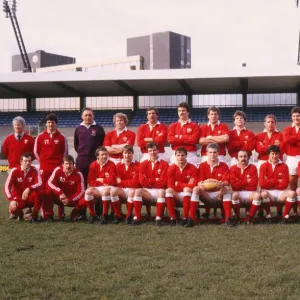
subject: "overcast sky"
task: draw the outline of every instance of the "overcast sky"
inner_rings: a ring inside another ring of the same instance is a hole
[[[295,0],[149,0],[108,0],[18,0],[17,14],[27,51],[44,50],[48,52],[77,57],[77,62],[90,62],[126,56],[126,38],[165,31],[172,31],[192,37],[192,68],[239,67],[243,61],[249,66],[257,67],[278,65],[291,66],[296,65],[299,33],[299,12],[296,7]],[[9,19],[1,11],[0,20],[0,72],[11,72],[11,56],[19,53],[15,36]]]

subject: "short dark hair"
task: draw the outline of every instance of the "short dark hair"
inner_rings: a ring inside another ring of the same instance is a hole
[[[295,113],[300,113],[300,107],[293,107],[291,111],[291,115]]]
[[[149,107],[148,109],[147,107],[146,114],[147,117],[148,113],[148,112],[153,110],[153,112],[154,110],[156,114],[159,115],[159,114],[158,110],[154,107]]]
[[[22,161],[24,157],[27,158],[31,157],[31,160],[33,158],[33,154],[28,152],[25,152],[24,154],[23,152],[20,158],[20,161]]]
[[[219,115],[220,115],[220,109],[215,106],[210,106],[212,107],[209,107],[207,111],[207,115],[209,115],[210,111],[215,112]]]
[[[187,155],[187,151],[184,147],[180,147],[175,150],[175,155],[179,152],[184,152],[185,154],[186,155]]]
[[[190,111],[190,107],[188,103],[186,102],[180,102],[182,103],[178,104],[177,108],[185,108],[189,113]]]
[[[107,148],[103,146],[101,146],[97,148],[95,152],[95,156],[98,157],[99,153],[99,152],[103,151],[104,152],[108,152]]]
[[[62,162],[64,163],[65,162],[73,162],[71,163],[75,164],[75,160],[74,160],[73,156],[69,155],[65,155],[63,158]]]
[[[280,147],[276,145],[272,145],[268,147],[267,152],[269,155],[271,152],[280,153]]]
[[[53,113],[51,113],[47,115],[45,119],[45,123],[47,123],[47,121],[53,121],[57,124],[58,123],[58,119],[56,115]]]
[[[233,118],[233,122],[237,116],[243,117],[246,122],[246,114],[242,111],[238,110],[234,113]]]
[[[156,149],[159,149],[159,145],[155,142],[153,141],[149,141],[151,142],[148,142],[146,146],[147,148],[147,149],[156,147]]]
[[[132,145],[127,144],[127,145],[124,146],[122,150],[124,151],[122,152],[126,151],[129,152],[134,153],[134,150]]]
[[[249,159],[249,156],[247,151],[245,150],[239,150],[237,153],[236,158],[238,158],[239,153],[242,152],[247,154],[247,158]]]

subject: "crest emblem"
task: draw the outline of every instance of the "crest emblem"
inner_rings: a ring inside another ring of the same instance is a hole
[[[70,185],[74,185],[75,182],[74,181],[70,181]]]
[[[49,139],[45,139],[44,142],[44,144],[49,144]]]
[[[105,172],[105,177],[109,177],[109,173],[107,172]]]
[[[161,173],[161,169],[158,169],[157,172],[159,175]]]
[[[25,139],[24,142],[26,145],[28,143],[28,139]]]
[[[192,132],[192,129],[191,128],[187,128],[187,132],[190,133]]]
[[[57,144],[59,143],[59,140],[55,139],[57,140],[54,140],[54,143]]]
[[[23,182],[23,178],[22,177],[18,177],[17,180],[19,182]]]
[[[156,134],[159,135],[160,131],[158,130],[157,129]]]
[[[93,136],[96,136],[96,130],[93,129],[91,132],[92,137]]]
[[[127,141],[127,137],[123,137],[123,141],[126,142]]]
[[[27,179],[30,183],[32,181],[32,177],[27,177]]]
[[[61,177],[59,179],[60,182],[65,182],[65,178]]]

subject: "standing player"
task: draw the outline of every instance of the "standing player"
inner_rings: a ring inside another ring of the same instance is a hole
[[[149,142],[147,145],[149,156],[149,160],[145,160],[140,164],[139,175],[139,179],[141,186],[143,187],[135,190],[135,195],[133,199],[134,209],[134,219],[132,223],[133,226],[141,224],[141,210],[143,202],[150,204],[156,202],[156,214],[155,225],[160,226],[162,225],[162,216],[164,211],[165,205],[165,190],[167,186],[167,176],[168,164],[166,161],[159,159],[158,153],[159,147],[157,143],[153,142]]]
[[[299,132],[300,124],[300,107],[294,107],[291,111],[292,125],[285,128],[283,132],[283,140],[285,144],[285,151],[287,156],[286,163],[289,169],[289,181],[291,190],[296,191],[298,179],[297,169],[300,158],[300,130]]]
[[[115,126],[115,130],[108,132],[104,140],[104,145],[108,151],[111,162],[112,160],[116,164],[122,160],[122,152],[125,145],[129,145],[133,146],[135,141],[135,133],[127,129],[126,125],[128,124],[128,120],[127,115],[122,113],[118,113],[113,116],[113,122]]]
[[[267,218],[271,219],[271,210],[270,212],[271,203],[275,204],[277,208],[278,216],[283,218],[284,223],[289,221],[289,212],[296,202],[295,198],[296,194],[295,191],[287,190],[289,182],[288,171],[289,173],[288,166],[279,159],[280,153],[280,149],[277,145],[273,145],[268,148],[269,160],[261,165],[260,169],[259,180],[260,186],[262,190],[261,193],[263,200],[264,204],[266,204],[268,209],[267,214]],[[285,203],[285,209],[283,215],[282,214],[282,208]]]
[[[24,132],[26,123],[22,117],[19,116],[14,118],[12,122],[14,133],[13,133],[6,137],[4,141],[1,149],[3,156],[8,159],[9,167],[11,169],[20,165],[20,158],[23,153],[33,153],[34,145],[34,138]],[[32,154],[31,158],[34,160],[34,156]]]
[[[156,142],[159,146],[159,158],[166,160],[165,155],[165,146],[167,139],[167,126],[159,122],[158,119],[159,114],[157,109],[153,107],[149,107],[146,112],[147,117],[148,121],[147,123],[139,126],[137,133],[137,143],[140,148],[142,155],[140,162],[145,161],[143,160],[149,159],[149,155],[147,149],[147,143],[152,141]]]
[[[253,132],[245,128],[246,118],[246,114],[242,111],[237,110],[233,116],[233,120],[235,127],[229,133],[229,138],[230,142],[227,145],[228,151],[231,158],[231,166],[237,163],[237,153],[241,150],[247,151],[248,156],[250,160],[253,151],[255,147],[255,136]]]
[[[261,165],[269,159],[268,151],[268,147],[272,145],[275,145],[280,147],[280,160],[282,160],[284,152],[283,137],[282,133],[277,130],[276,127],[276,117],[273,115],[268,115],[265,117],[264,124],[265,128],[263,132],[257,134],[256,137],[255,151],[258,153],[258,163],[257,167],[259,171]]]
[[[240,207],[242,206],[247,208],[250,207],[250,211],[247,219],[247,223],[253,223],[254,216],[261,205],[261,198],[260,193],[256,192],[258,183],[258,174],[257,169],[255,165],[249,163],[249,158],[247,150],[240,150],[237,154],[237,164],[231,166],[230,171],[230,181],[232,188],[232,199],[233,209],[235,213],[237,224],[240,219]]]
[[[213,106],[208,109],[207,113],[208,119],[208,123],[201,126],[201,131],[199,143],[202,147],[201,148],[201,162],[207,161],[207,154],[206,149],[207,145],[213,143],[218,144],[220,149],[219,158],[220,161],[227,163],[225,158],[226,154],[226,145],[229,140],[229,130],[227,125],[219,122],[220,111],[217,107]]]
[[[169,168],[167,174],[167,184],[168,188],[165,195],[167,207],[169,212],[171,225],[176,225],[176,218],[175,207],[181,203],[183,207],[183,224],[185,225],[187,219],[189,214],[191,195],[192,190],[197,183],[198,176],[198,172],[197,168],[193,165],[187,162],[187,152],[185,148],[180,147],[175,150],[176,163],[172,164]],[[198,204],[196,209],[198,209]]]
[[[96,156],[97,160],[92,163],[89,169],[88,179],[88,183],[89,187],[85,193],[85,200],[90,202],[88,206],[96,205],[94,204],[101,199],[103,208],[102,218],[99,224],[108,224],[108,213],[111,199],[110,192],[111,187],[116,184],[116,168],[114,163],[109,160],[108,152],[105,147],[101,146],[96,151]],[[89,219],[89,223],[91,224],[98,219],[96,215],[91,215]]]
[[[62,160],[64,156],[68,155],[68,147],[67,138],[61,133],[57,130],[57,126],[58,120],[55,114],[51,113],[46,116],[46,130],[37,136],[34,147],[34,153],[36,157],[40,164],[40,171],[44,187],[45,188],[48,180],[55,168],[61,165]],[[53,220],[53,216],[50,212],[52,211],[52,205],[48,198],[45,196],[42,205],[42,212],[44,220],[49,220],[47,219]]]
[[[127,224],[131,224],[132,218],[133,204],[133,200],[135,189],[140,187],[139,178],[139,167],[140,163],[133,160],[134,151],[132,145],[125,145],[123,148],[123,160],[116,165],[116,187],[112,187],[110,191],[112,205],[114,210],[115,218],[114,223],[116,224],[121,221],[121,202],[126,202],[127,206],[127,213],[125,223]]]
[[[94,121],[94,115],[93,111],[89,108],[84,108],[82,111],[82,118],[83,122],[78,126],[76,128],[74,134],[74,146],[75,150],[78,154],[76,160],[76,167],[82,174],[84,178],[85,188],[87,185],[87,178],[90,164],[96,160],[95,153],[96,149],[103,145],[105,134],[103,127],[98,124]]]
[[[181,146],[187,150],[187,161],[192,164],[196,166],[198,165],[198,161],[196,144],[199,142],[200,132],[200,128],[198,124],[194,123],[189,119],[190,108],[187,102],[183,102],[178,105],[178,114],[179,118],[178,122],[171,124],[168,129],[168,141],[171,145],[171,146],[174,151]],[[176,159],[174,153],[171,158],[171,163],[175,163]]]
[[[219,148],[218,144],[208,144],[207,147],[207,161],[200,164],[199,169],[199,174],[197,186],[193,190],[191,198],[190,217],[185,227],[193,227],[197,208],[198,208],[199,204],[199,196],[202,202],[208,207],[218,208],[222,208],[225,202],[231,202],[231,196],[229,192],[229,169],[227,164],[220,161],[218,157],[219,153]],[[203,182],[208,179],[214,179],[218,181],[218,184],[215,190],[211,191],[206,191]],[[227,218],[226,222],[228,226],[234,226],[233,222],[231,218]]]
[[[61,166],[56,168],[51,175],[48,181],[48,187],[49,189],[47,195],[53,202],[59,206],[65,206],[74,207],[74,208],[71,214],[71,220],[75,220],[78,215],[80,211],[86,207],[86,202],[84,199],[84,193],[85,191],[83,175],[75,168],[74,163],[74,158],[70,155],[68,155],[63,158],[63,162]],[[90,215],[96,215],[92,205]],[[59,214],[58,219],[60,220],[64,218],[64,215]]]
[[[23,153],[21,156],[20,165],[11,169],[5,184],[5,194],[7,198],[10,202],[9,209],[10,215],[10,219],[15,219],[22,216],[22,209],[26,207],[33,207],[32,217],[32,221],[36,221],[40,208],[41,202],[40,204],[39,190],[42,185],[42,180],[39,172],[36,168],[31,165],[32,161],[32,153]]]

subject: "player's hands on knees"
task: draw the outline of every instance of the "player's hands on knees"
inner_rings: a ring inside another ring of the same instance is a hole
[[[22,198],[22,200],[26,201],[27,200],[29,196],[30,190],[31,189],[27,188],[23,191]]]
[[[67,198],[61,200],[64,205],[68,205],[70,202],[71,201]]]

